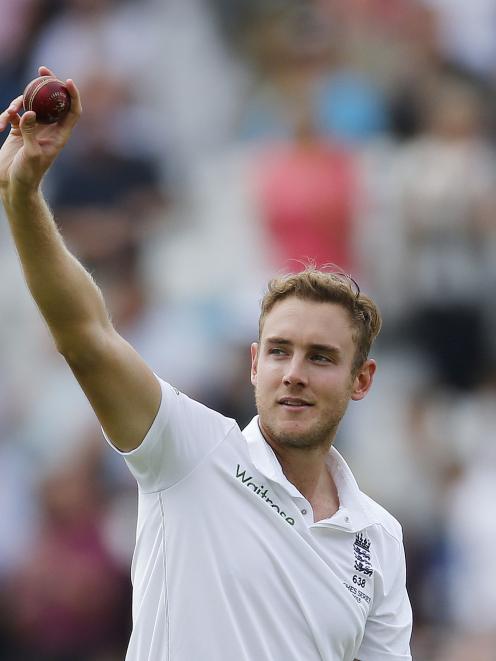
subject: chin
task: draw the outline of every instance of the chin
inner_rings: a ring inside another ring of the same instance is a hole
[[[332,431],[326,427],[325,429],[318,425],[309,425],[292,421],[284,421],[271,426],[270,422],[265,428],[274,442],[281,447],[307,449],[318,447],[324,445],[328,445],[332,436]]]

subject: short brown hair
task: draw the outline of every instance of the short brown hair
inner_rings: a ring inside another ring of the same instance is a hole
[[[264,323],[267,316],[276,303],[290,297],[294,297],[304,300],[333,303],[340,305],[348,311],[353,329],[353,340],[356,346],[356,350],[351,372],[356,373],[367,358],[372,344],[379,332],[382,324],[381,314],[375,302],[369,297],[361,292],[358,285],[350,275],[337,271],[318,269],[313,265],[307,265],[303,271],[276,277],[269,281],[267,290],[262,300],[259,321],[259,340],[261,337]]]

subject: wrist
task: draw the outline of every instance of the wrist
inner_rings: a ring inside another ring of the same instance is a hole
[[[26,184],[17,181],[16,183],[0,189],[0,195],[6,208],[17,208],[20,206],[29,206],[34,203],[38,203],[42,197],[42,194],[40,185]]]

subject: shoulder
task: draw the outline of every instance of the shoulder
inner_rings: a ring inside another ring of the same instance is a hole
[[[403,539],[403,533],[401,524],[390,512],[363,492],[361,492],[362,504],[372,524],[379,531],[392,542],[396,542],[398,545],[402,545]]]
[[[217,432],[220,430],[227,434],[233,427],[237,427],[236,421],[223,415],[222,413],[214,410],[184,393],[174,386],[159,377],[157,377],[161,387],[164,415],[168,418],[175,416],[185,424],[193,424],[197,421],[202,425],[207,425],[201,429],[205,433],[214,430]]]

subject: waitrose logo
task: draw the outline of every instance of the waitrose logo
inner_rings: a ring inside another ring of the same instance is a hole
[[[253,481],[253,477],[243,468],[242,469],[238,463],[236,470],[236,478],[240,480],[244,485],[253,490],[253,492],[259,496],[274,509],[281,517],[285,519],[288,524],[293,525],[295,523],[294,519],[286,514],[279,505],[273,502],[273,500],[268,497],[268,489],[262,484],[258,484]]]

